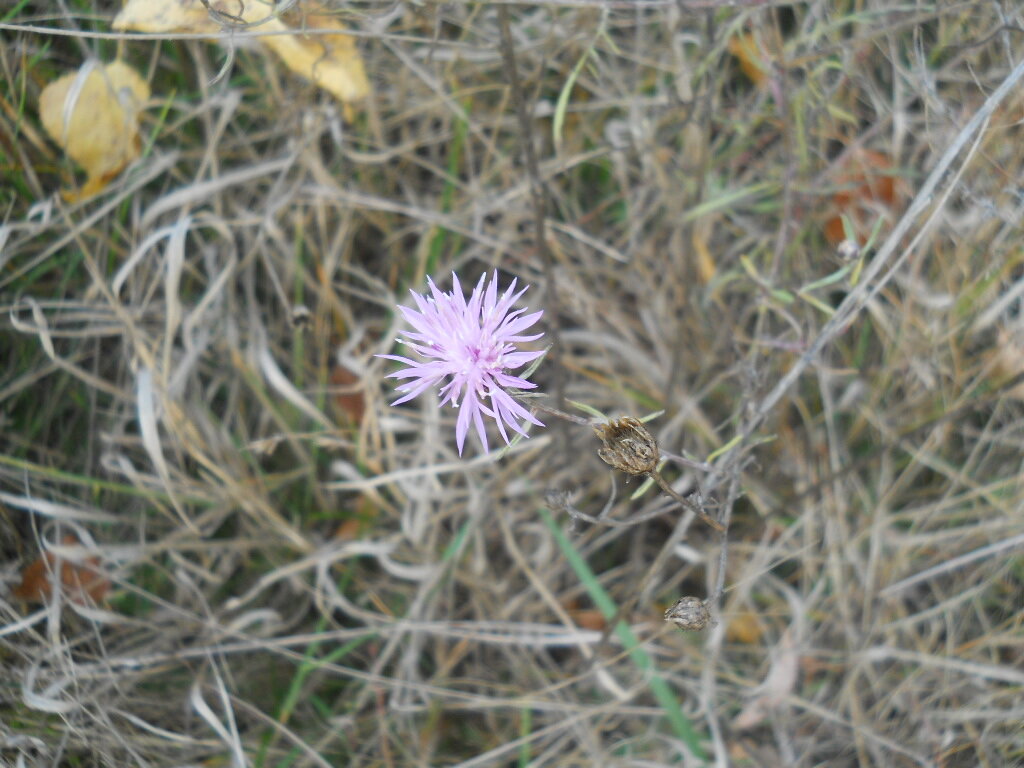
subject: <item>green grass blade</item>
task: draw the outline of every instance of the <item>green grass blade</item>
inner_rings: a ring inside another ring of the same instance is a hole
[[[760,182],[742,188],[725,190],[718,196],[710,199],[686,212],[679,223],[686,223],[697,219],[712,212],[729,208],[734,204],[742,200],[753,197],[762,197],[769,196],[777,192],[778,185],[773,182]]]
[[[619,621],[614,629],[632,661],[648,680],[652,694],[662,708],[673,731],[699,759],[706,760],[707,756],[700,743],[700,738],[688,717],[682,712],[678,700],[669,685],[659,673],[653,661],[629,626],[623,621]],[[541,507],[540,514],[545,524],[551,532],[564,555],[594,603],[608,622],[614,620],[617,612],[617,605],[603,587],[593,572],[554,519],[550,511]]]
[[[577,62],[566,81],[558,96],[554,113],[552,131],[554,144],[556,149],[561,148],[562,134],[569,98],[581,71],[592,51],[592,45],[584,53]]]

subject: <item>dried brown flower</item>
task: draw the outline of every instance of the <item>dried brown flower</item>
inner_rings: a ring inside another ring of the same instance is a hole
[[[660,454],[656,441],[641,421],[632,417],[622,418],[593,426],[595,434],[602,441],[602,447],[598,449],[598,455],[606,463],[618,470],[634,476],[646,476],[652,478],[662,490],[694,513],[710,526],[721,532],[725,530],[723,525],[705,513],[701,507],[675,492],[657,470]]]
[[[641,421],[631,417],[624,418],[593,426],[595,433],[602,443],[602,447],[598,451],[599,456],[603,461],[616,469],[632,475],[645,475],[655,472],[660,455],[656,441]]]
[[[695,596],[685,596],[678,599],[664,614],[665,620],[684,630],[700,631],[706,627],[709,623],[713,624],[707,602]]]

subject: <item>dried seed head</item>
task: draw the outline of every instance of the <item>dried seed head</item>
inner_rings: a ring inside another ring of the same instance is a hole
[[[678,599],[664,614],[665,620],[671,622],[681,629],[699,631],[704,629],[709,623],[714,624],[711,620],[711,616],[706,602],[695,596],[685,596]]]
[[[655,471],[659,460],[659,451],[655,440],[640,420],[630,417],[623,418],[594,426],[595,433],[602,443],[602,447],[598,451],[598,455],[603,461],[616,469],[632,475],[644,475]]]
[[[302,330],[306,330],[310,327],[312,320],[312,316],[308,307],[300,304],[293,307],[291,315],[291,322],[294,328]]]
[[[859,257],[860,253],[860,246],[855,240],[845,239],[837,245],[837,255],[844,261],[852,261]]]

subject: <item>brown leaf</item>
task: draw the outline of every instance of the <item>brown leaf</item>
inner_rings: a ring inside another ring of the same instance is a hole
[[[334,533],[333,538],[338,541],[349,541],[356,540],[362,527],[362,521],[356,518],[349,518],[340,524]]]
[[[561,600],[560,605],[577,625],[585,629],[596,631],[603,631],[607,625],[607,621],[604,616],[599,610],[591,608],[583,608],[580,600],[576,597]]]
[[[601,611],[594,609],[578,609],[576,610],[570,610],[569,614],[572,619],[579,627],[594,631],[603,631],[607,625],[607,621]]]
[[[60,564],[60,581],[62,592],[69,600],[80,605],[95,605],[102,601],[109,590],[111,584],[102,574],[100,559],[94,556],[84,559],[80,565],[63,558]],[[53,583],[58,558],[53,552],[44,552],[23,570],[21,583],[12,591],[14,596],[27,602],[48,602],[52,595]],[[75,537],[67,534],[61,542],[66,546],[75,546],[81,543]]]
[[[365,413],[365,401],[362,389],[362,379],[342,364],[337,363],[331,373],[330,383],[333,395],[332,400],[337,408],[355,425],[361,424]]]
[[[339,525],[334,534],[335,539],[343,541],[357,540],[368,530],[379,515],[379,509],[372,497],[366,494],[361,494],[355,508],[354,514]]]
[[[48,134],[65,150],[66,154],[86,171],[88,180],[79,192],[68,196],[72,199],[83,199],[98,193],[139,154],[141,146],[138,128],[138,115],[150,95],[149,87],[137,72],[120,60],[104,66],[89,61],[77,72],[68,74],[49,84],[40,95],[39,112],[41,121]]]
[[[845,214],[852,224],[858,240],[862,245],[870,233],[871,222],[876,218],[879,204],[891,210],[897,206],[900,191],[892,158],[873,150],[857,149],[844,162],[842,168],[833,181],[840,188],[833,197],[833,204],[838,212],[825,224],[825,236],[832,245],[836,245],[846,238],[841,216]]]

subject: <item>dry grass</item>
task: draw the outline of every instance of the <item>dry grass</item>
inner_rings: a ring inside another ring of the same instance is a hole
[[[833,0],[767,8],[756,2],[490,4],[345,3],[372,81],[372,97],[346,121],[337,102],[257,51],[185,39],[115,39],[112,1],[65,0],[0,10],[0,212],[0,548],[0,765],[81,766],[653,766],[1024,766],[1024,547],[1022,262],[1024,17],[1014,3],[891,4],[883,0]],[[535,375],[553,408],[561,395],[612,415],[661,414],[647,424],[672,458],[662,472],[678,493],[701,489],[706,510],[730,526],[724,538],[665,496],[611,476],[590,428],[557,418],[503,454],[456,456],[452,413],[425,399],[390,410],[387,353],[400,326],[392,307],[431,273],[444,285],[453,269],[468,282],[492,267],[532,284],[531,306],[544,306],[551,354]],[[91,201],[63,202],[76,171],[43,133],[35,110],[42,85],[94,55],[108,61],[120,53],[144,73],[154,93],[143,118],[144,156]],[[104,603],[83,608],[59,593],[41,606],[16,599],[21,572],[45,548],[74,563],[98,556],[113,586]],[[717,626],[686,634],[661,621],[661,611],[685,594],[709,598]],[[868,246],[845,262],[825,236],[837,197]],[[738,60],[729,44],[745,31],[767,64]],[[503,14],[521,88],[511,89]],[[536,177],[522,153],[525,141],[535,147]],[[297,306],[309,307],[309,327],[292,321]]]

